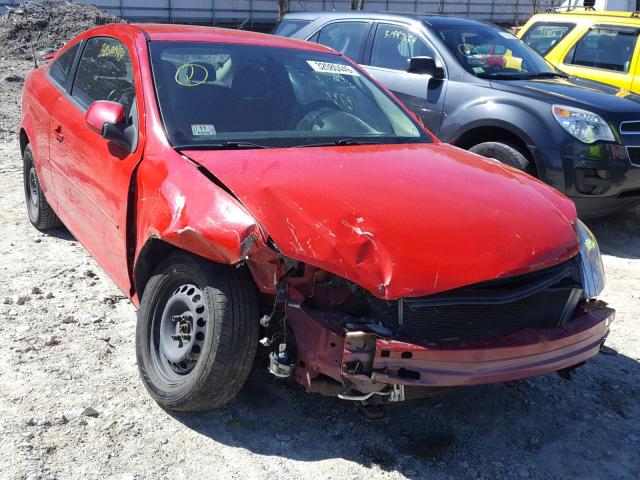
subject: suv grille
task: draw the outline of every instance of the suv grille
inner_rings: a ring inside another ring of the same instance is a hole
[[[440,294],[417,298],[404,298],[401,303],[401,323],[399,336],[415,341],[424,341],[454,339],[477,339],[501,336],[528,328],[551,328],[561,325],[571,317],[581,296],[582,289],[576,281],[577,267],[576,262],[572,260],[555,267],[525,275],[492,281]]]
[[[627,150],[629,158],[631,162],[632,163],[640,165],[640,147],[627,147]]]

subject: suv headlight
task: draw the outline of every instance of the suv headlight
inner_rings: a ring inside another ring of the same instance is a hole
[[[558,105],[552,105],[552,112],[555,118],[562,127],[571,135],[581,141],[588,144],[593,143],[599,140],[606,141],[615,141],[614,135],[611,129],[602,117],[592,112],[577,108]]]
[[[605,287],[605,276],[604,269],[598,244],[596,239],[592,232],[578,219],[577,226],[577,237],[579,245],[580,267],[582,276],[584,293],[587,298],[593,298],[599,295]]]

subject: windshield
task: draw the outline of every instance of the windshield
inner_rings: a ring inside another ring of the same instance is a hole
[[[498,28],[487,25],[440,25],[432,27],[441,38],[451,52],[455,55],[466,70],[478,77],[485,78],[516,79],[562,75],[539,55],[514,36]]]
[[[162,116],[169,139],[176,148],[234,148],[286,147],[333,144],[347,145],[365,143],[403,143],[430,142],[429,138],[413,119],[383,91],[339,55],[261,46],[193,42],[152,42],[150,46],[155,84]]]

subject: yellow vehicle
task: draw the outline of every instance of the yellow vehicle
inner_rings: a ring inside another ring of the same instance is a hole
[[[638,37],[640,32],[640,13],[605,11],[571,11],[571,12],[534,15],[518,33],[518,37],[560,69],[572,75],[610,84],[635,93],[640,93],[640,74]]]

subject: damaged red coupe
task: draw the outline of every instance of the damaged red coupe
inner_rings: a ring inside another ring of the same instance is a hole
[[[100,27],[81,34],[62,49],[49,65],[37,69],[26,79],[19,137],[24,163],[24,185],[29,219],[40,231],[65,225],[139,309],[136,345],[141,378],[153,398],[166,409],[199,410],[219,407],[241,389],[260,347],[273,375],[293,378],[307,390],[363,402],[398,401],[442,388],[514,380],[550,372],[566,372],[598,353],[615,313],[595,298],[603,289],[604,275],[597,242],[577,217],[572,201],[538,181],[504,165],[437,142],[393,96],[348,59],[320,45],[271,36],[211,28],[168,25],[119,25]]]

